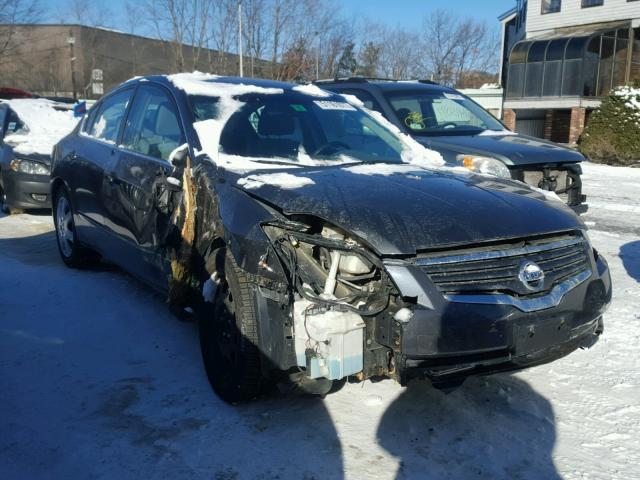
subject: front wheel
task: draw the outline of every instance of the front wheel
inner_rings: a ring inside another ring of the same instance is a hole
[[[80,245],[76,231],[71,203],[67,191],[63,188],[58,191],[54,198],[53,207],[53,212],[56,236],[59,252],[64,263],[71,268],[85,268],[96,262],[96,256]]]
[[[255,293],[244,273],[236,264],[230,253],[226,252],[224,264],[224,273],[220,282],[217,286],[213,303],[205,301],[199,313],[199,325],[201,349],[206,372],[213,389],[225,401],[231,403],[250,400],[257,396],[263,383],[258,337],[258,327],[256,311]]]

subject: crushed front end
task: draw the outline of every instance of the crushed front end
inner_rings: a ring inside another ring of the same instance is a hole
[[[411,258],[380,258],[348,234],[328,225],[312,225],[308,222],[292,222],[288,225],[268,225],[263,227],[278,258],[289,276],[292,288],[290,302],[291,343],[297,366],[308,378],[336,380],[346,377],[362,380],[370,377],[391,376],[403,383],[414,377],[428,377],[435,386],[444,388],[459,383],[468,376],[522,368],[552,361],[578,348],[592,345],[603,330],[602,315],[611,300],[611,282],[607,264],[590,245],[582,230],[423,252]],[[266,269],[273,259],[264,258]]]
[[[512,178],[523,182],[531,186],[547,191],[553,192],[564,202],[578,214],[585,213],[589,207],[586,203],[586,196],[582,192],[582,183],[581,178],[582,170],[579,163],[560,163],[558,164],[538,164],[521,166],[515,167],[510,169]]]

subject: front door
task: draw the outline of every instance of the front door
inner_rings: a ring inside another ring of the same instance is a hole
[[[105,213],[105,223],[131,251],[127,253],[127,267],[159,289],[166,289],[169,271],[164,248],[164,234],[167,230],[170,212],[158,207],[159,188],[172,169],[169,159],[171,152],[184,143],[185,138],[175,103],[169,92],[160,86],[142,84],[138,89],[126,121],[117,166],[111,174],[114,182],[113,201]]]

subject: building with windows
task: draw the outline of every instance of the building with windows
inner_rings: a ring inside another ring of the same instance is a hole
[[[589,114],[614,87],[640,80],[640,0],[518,0],[516,6],[498,18],[502,24],[502,59],[501,82],[504,88],[503,118],[507,125],[518,132],[569,144],[576,143],[588,119]]]

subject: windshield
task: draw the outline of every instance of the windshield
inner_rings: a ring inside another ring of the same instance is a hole
[[[351,162],[402,162],[401,153],[405,147],[396,136],[378,123],[366,113],[338,97],[317,98],[299,94],[284,94],[265,95],[251,94],[237,98],[244,104],[228,119],[220,135],[219,151],[225,154],[260,159],[271,159],[304,164],[314,160],[320,165],[325,164]],[[190,102],[197,122],[218,116],[217,99],[212,97],[192,96]]]
[[[505,129],[501,123],[481,107],[463,95],[456,93],[437,91],[415,91],[409,92],[388,93],[387,97],[394,111],[409,134],[422,135],[474,135],[485,130],[504,131]]]

